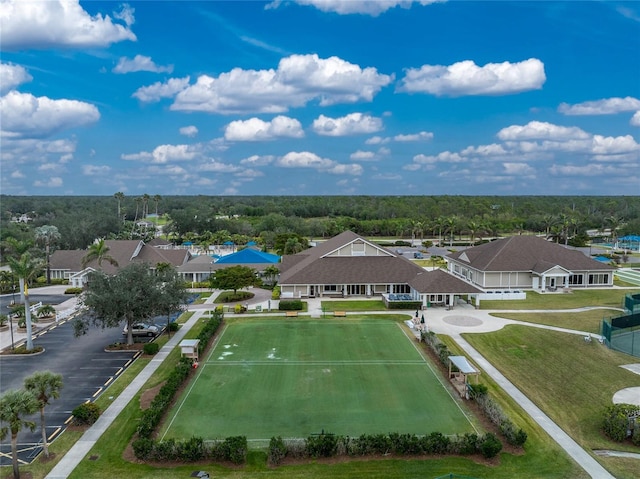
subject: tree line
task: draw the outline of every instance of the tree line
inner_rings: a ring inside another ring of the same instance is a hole
[[[50,225],[58,229],[61,237],[50,247],[68,249],[85,249],[97,238],[150,240],[155,236],[159,222],[165,237],[177,242],[190,241],[205,245],[231,241],[239,245],[254,239],[268,247],[274,244],[278,235],[293,234],[308,238],[327,238],[349,229],[368,237],[437,238],[442,242],[461,235],[473,238],[530,232],[543,233],[561,243],[587,230],[612,230],[619,235],[640,233],[640,197],[618,196],[379,196],[180,196],[141,195],[130,196],[118,191],[112,196],[75,196],[33,197],[1,196],[2,206],[0,237],[2,245],[9,236],[21,240],[32,236],[34,227]],[[26,223],[17,223],[10,220],[25,213],[31,219]]]

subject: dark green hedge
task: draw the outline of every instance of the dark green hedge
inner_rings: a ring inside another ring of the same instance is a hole
[[[299,299],[294,299],[292,300],[280,300],[278,309],[282,311],[290,311],[294,310],[297,311],[301,311],[304,309],[303,302]]]
[[[272,437],[269,444],[268,458],[271,465],[279,465],[286,457],[297,458],[322,458],[344,456],[366,456],[393,455],[398,456],[421,455],[466,455],[481,454],[486,458],[495,457],[502,449],[502,444],[494,434],[488,433],[482,436],[472,433],[450,437],[438,432],[434,432],[428,435],[404,434],[395,433],[383,434],[365,434],[358,437],[343,436],[326,433],[310,436],[303,441],[297,440],[284,440],[280,437]]]

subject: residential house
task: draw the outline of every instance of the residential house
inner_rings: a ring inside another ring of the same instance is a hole
[[[87,254],[88,250],[57,250],[50,256],[50,264],[51,278],[68,279],[71,286],[82,287],[87,283],[89,273],[97,270],[101,270],[108,274],[115,274],[121,268],[135,262],[149,263],[151,269],[155,269],[156,265],[160,263],[168,263],[177,267],[187,262],[191,256],[188,251],[181,249],[165,249],[148,245],[140,240],[105,240],[105,244],[109,249],[107,254],[117,262],[117,266],[113,265],[108,260],[103,260],[101,265],[98,265],[97,260],[93,260],[83,267],[82,260]]]
[[[497,240],[454,253],[445,257],[449,272],[484,290],[497,291],[526,290],[545,291],[554,291],[565,288],[587,288],[612,286],[614,267],[595,260],[580,252],[535,236],[514,236]]]

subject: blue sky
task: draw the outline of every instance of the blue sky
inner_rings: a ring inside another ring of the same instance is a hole
[[[1,187],[3,194],[38,195],[185,194],[224,195],[638,195],[640,191],[640,2],[560,2],[356,0],[209,1],[79,2],[0,0],[0,43]]]

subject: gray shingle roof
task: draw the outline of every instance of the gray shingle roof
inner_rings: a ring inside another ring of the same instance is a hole
[[[447,258],[454,259],[461,263],[465,263],[480,271],[522,271],[529,272],[534,271],[541,272],[557,265],[571,271],[600,270],[612,270],[611,266],[603,264],[586,256],[582,252],[566,248],[560,245],[535,236],[512,236],[447,255]]]
[[[410,261],[383,248],[390,255],[381,256],[330,257],[325,255],[357,239],[366,240],[351,231],[347,231],[315,247],[295,255],[284,256],[281,265],[280,285],[329,284],[408,284],[421,293],[445,294],[450,293],[465,293],[476,294],[482,291],[442,270],[428,271]]]

